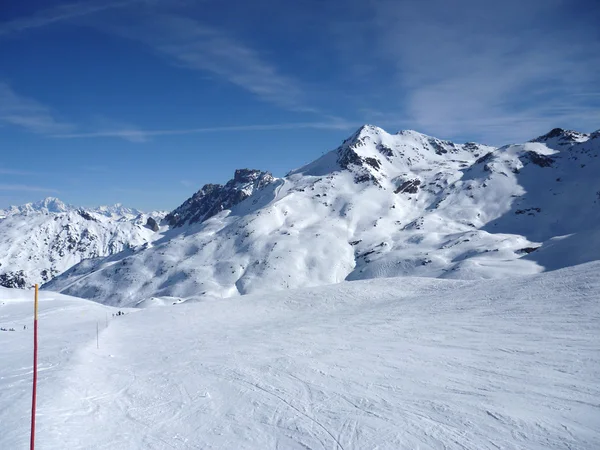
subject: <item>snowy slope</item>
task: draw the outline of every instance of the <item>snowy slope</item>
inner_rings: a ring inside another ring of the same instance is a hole
[[[468,281],[418,278],[399,278],[361,281],[308,289],[212,300],[192,299],[181,305],[142,309],[114,319],[108,307],[47,292],[42,294],[39,404],[37,437],[39,449],[318,449],[346,450],[357,449],[562,449],[583,450],[600,448],[600,261],[550,273],[499,280]],[[22,331],[22,324],[31,325],[31,303],[6,300],[13,292],[0,290],[0,325],[20,327],[21,331],[0,333],[0,449],[27,449],[31,372],[31,330]],[[99,350],[96,346],[95,327],[100,324]]]
[[[43,201],[10,208],[2,213],[4,218],[0,219],[0,285],[12,287],[29,287],[34,284],[45,282],[86,258],[102,257],[148,243],[160,236],[148,224],[148,218],[159,222],[165,213],[144,214],[136,210],[117,205],[92,209],[77,208],[63,203],[56,198],[49,198]]]
[[[409,130],[392,135],[374,126],[364,126],[335,150],[282,178],[252,188],[252,195],[202,221],[175,227],[149,249],[117,255],[104,260],[85,261],[48,284],[46,288],[118,305],[135,305],[152,297],[227,296],[334,283],[350,280],[407,275],[467,279],[492,278],[533,273],[597,259],[593,254],[600,255],[598,232],[600,220],[600,133],[587,135],[559,129],[528,143],[495,148],[473,143],[455,144]],[[561,254],[541,253],[545,246],[554,245],[561,236],[575,234],[580,247],[563,264]],[[208,206],[201,202],[194,206],[201,216]]]

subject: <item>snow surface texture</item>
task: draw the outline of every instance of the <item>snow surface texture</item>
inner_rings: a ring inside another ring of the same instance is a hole
[[[63,203],[55,198],[48,198],[42,201],[0,211],[0,286],[15,287],[30,287],[34,284],[46,282],[84,259],[107,256],[148,243],[160,236],[148,224],[148,220],[160,221],[165,213],[158,212],[146,214],[134,209],[124,207],[120,204],[89,209],[77,208]]]
[[[323,449],[340,450],[363,449],[574,449],[600,449],[600,261],[552,272],[511,279],[470,281],[410,277],[361,281],[309,289],[222,299],[192,299],[176,306],[127,310],[128,315],[112,318],[115,308],[43,291],[40,321],[40,364],[36,448],[43,449]],[[18,330],[0,334],[0,449],[25,449],[28,445],[31,376],[32,316],[31,292],[0,289],[0,325]],[[96,346],[96,323],[100,323],[99,350]]]
[[[145,305],[155,297],[222,297],[336,283],[346,280],[401,276],[421,276],[441,278],[478,279],[530,274],[600,259],[600,133],[585,134],[557,129],[526,144],[504,146],[497,149],[474,143],[456,144],[407,130],[392,135],[374,126],[364,126],[335,150],[278,180],[258,171],[245,171],[246,178],[212,189],[204,188],[170,215],[175,225],[147,248],[82,262],[45,286],[51,290],[121,306]]]

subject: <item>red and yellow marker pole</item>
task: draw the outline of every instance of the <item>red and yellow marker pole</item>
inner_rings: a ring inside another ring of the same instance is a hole
[[[30,446],[30,450],[34,450],[35,440],[35,422],[36,408],[37,374],[37,363],[38,341],[38,283],[35,286],[34,313],[34,345],[33,368],[33,378],[32,401],[31,429]]]

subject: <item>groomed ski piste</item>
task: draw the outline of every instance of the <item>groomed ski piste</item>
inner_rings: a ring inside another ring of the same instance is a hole
[[[509,279],[470,281],[418,278],[373,279],[320,287],[222,299],[153,299],[147,308],[124,310],[125,316],[112,317],[118,309],[46,291],[41,293],[39,326],[40,350],[36,449],[430,449],[600,449],[600,261],[555,271]],[[32,292],[0,289],[0,326],[16,330],[0,333],[0,449],[28,449],[32,368]],[[97,349],[96,324],[100,329]]]

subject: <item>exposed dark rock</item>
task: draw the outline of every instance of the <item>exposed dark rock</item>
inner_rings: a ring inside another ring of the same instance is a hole
[[[399,193],[407,193],[414,194],[418,192],[418,188],[421,184],[421,180],[417,179],[412,179],[414,180],[408,180],[402,183],[394,192],[394,193],[398,194]]]
[[[481,164],[486,163],[492,160],[494,153],[492,152],[490,152],[482,156],[476,160],[475,164]]]
[[[388,147],[383,144],[378,144],[377,146],[377,150],[383,155],[388,158],[390,158],[393,156],[393,152],[391,148]]]
[[[376,251],[374,250],[370,250],[358,256],[357,258],[365,258],[370,255],[376,253]]]
[[[0,286],[11,288],[16,288],[23,289],[27,287],[26,284],[25,276],[24,272],[21,270],[16,272],[11,272],[0,274]]]
[[[551,130],[551,131],[544,135],[538,137],[532,140],[532,142],[540,142],[553,138],[559,137],[565,133],[565,130],[561,128],[555,128]]]
[[[531,140],[530,142],[546,142],[550,140],[556,140],[559,145],[568,145],[578,141],[582,138],[588,136],[591,138],[594,133],[590,135],[571,130],[567,130],[559,128],[554,128],[548,133]]]
[[[256,181],[261,175],[265,173],[257,170],[249,169],[237,169],[235,171],[233,181],[237,183],[247,183]]]
[[[430,146],[431,145],[434,149],[436,154],[440,155],[448,153],[448,151],[442,144],[442,142],[436,139],[429,139]]]
[[[216,184],[206,184],[197,192],[180,206],[166,216],[165,220],[173,227],[179,227],[186,223],[195,223],[202,222],[226,209],[230,209],[252,195],[256,191],[261,189],[274,181],[273,177],[269,172],[247,169],[239,169],[235,171],[234,178],[224,185]]]
[[[527,247],[517,250],[517,253],[521,253],[528,254],[533,252],[539,248],[540,247]]]
[[[371,181],[378,185],[379,184],[377,181],[371,174],[367,173],[362,173],[360,174],[356,174],[355,178],[354,176],[354,181],[357,183],[363,183]]]
[[[517,215],[527,214],[530,215],[534,215],[534,212],[540,213],[541,212],[541,208],[537,207],[531,207],[533,208],[522,209],[516,210],[515,213]]]
[[[365,158],[364,157],[364,162],[372,167],[377,170],[379,170],[381,166],[380,161],[375,158],[369,157]]]
[[[91,214],[86,211],[82,209],[77,210],[77,212],[80,216],[86,220],[93,221],[97,221]]]
[[[480,149],[480,145],[474,142],[468,142],[462,145],[465,150],[473,151],[477,151]],[[473,155],[476,157],[479,155]]]
[[[540,167],[552,167],[553,163],[554,163],[554,159],[548,156],[540,154],[536,152],[529,151],[525,155],[532,163],[537,165]]]
[[[149,217],[145,225],[146,227],[155,232],[159,231],[159,226],[155,219],[151,217]]]
[[[337,163],[343,169],[352,171],[355,175],[355,182],[360,183],[371,182],[377,186],[381,187],[377,178],[372,174],[367,166],[377,171],[381,168],[381,163],[376,157],[361,157],[355,150],[365,145],[367,141],[371,140],[371,136],[364,136],[360,137],[361,130],[373,128],[368,126],[364,126],[350,139],[343,142],[345,143],[337,149],[338,157]],[[379,145],[377,148],[384,154],[388,153],[391,155],[391,150],[387,147]]]
[[[362,165],[362,159],[355,151],[349,148],[339,154],[338,162],[340,167],[344,169],[348,169],[350,165],[355,165],[359,166]]]

